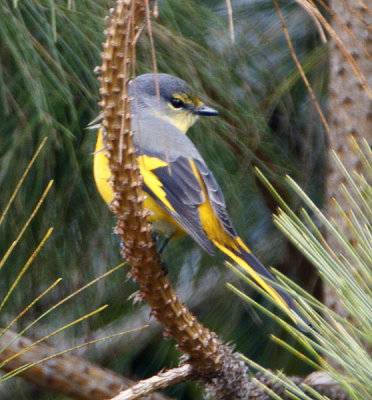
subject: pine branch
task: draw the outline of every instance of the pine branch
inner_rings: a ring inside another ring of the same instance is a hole
[[[133,267],[131,273],[140,285],[140,296],[152,307],[152,313],[165,327],[165,333],[174,337],[178,343],[177,347],[187,355],[195,373],[194,377],[215,378],[214,384],[221,384],[220,390],[225,393],[221,398],[244,398],[245,386],[248,380],[245,365],[229,347],[222,344],[215,333],[202,326],[181,302],[164,273],[151,236],[151,225],[146,221],[147,211],[143,209],[142,181],[136,159],[136,150],[133,145],[130,121],[130,100],[128,94],[129,75],[135,64],[135,46],[146,12],[146,1],[126,1],[118,0],[106,33],[107,38],[102,56],[103,62],[101,69],[101,86],[103,121],[105,132],[105,143],[108,154],[110,168],[112,175],[112,184],[115,197],[112,203],[112,208],[117,217],[116,231],[125,243],[123,254]],[[235,377],[231,379],[231,370],[235,370]],[[230,368],[237,364],[239,368]]]

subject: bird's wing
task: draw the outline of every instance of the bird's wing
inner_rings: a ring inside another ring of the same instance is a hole
[[[218,219],[224,230],[229,236],[233,238],[237,237],[237,234],[233,225],[230,219],[226,209],[226,205],[223,193],[216,180],[214,176],[207,166],[203,160],[196,160],[195,164],[200,175],[202,179],[206,189],[210,203],[213,209],[215,214]]]
[[[168,162],[154,155],[149,154],[143,155],[139,156],[141,172],[144,178],[144,183],[143,190],[147,193],[181,225],[198,244],[210,254],[214,254],[214,245],[208,231],[204,229],[200,213],[202,212],[201,206],[207,202],[210,202],[215,215],[225,231],[231,236],[235,237],[236,234],[227,214],[223,195],[215,179],[204,162],[201,160],[195,160],[180,155]],[[219,225],[216,229],[222,229]]]

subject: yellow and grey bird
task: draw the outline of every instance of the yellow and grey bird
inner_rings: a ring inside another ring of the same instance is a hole
[[[129,83],[129,92],[131,97],[132,127],[140,171],[144,179],[143,190],[146,196],[145,207],[153,213],[148,218],[155,232],[172,239],[188,234],[207,252],[213,256],[216,247],[228,256],[244,270],[281,306],[295,319],[291,310],[300,316],[293,299],[285,292],[272,286],[271,281],[275,280],[271,274],[257,259],[237,234],[227,212],[224,196],[215,178],[197,149],[186,133],[200,116],[213,116],[218,115],[217,111],[205,105],[186,82],[176,77],[166,74],[150,74],[140,75]],[[110,175],[102,131],[100,128],[94,155],[94,176],[97,187],[105,202],[109,204],[113,199],[113,193],[109,182]]]

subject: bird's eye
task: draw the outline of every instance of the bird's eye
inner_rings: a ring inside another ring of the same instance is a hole
[[[184,104],[184,102],[178,98],[172,98],[170,102],[174,108],[181,108]]]

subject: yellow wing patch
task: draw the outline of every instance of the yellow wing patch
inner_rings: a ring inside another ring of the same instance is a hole
[[[280,294],[262,278],[260,274],[259,274],[244,260],[223,245],[217,241],[213,240],[214,245],[219,248],[222,252],[226,254],[251,276],[274,300],[277,304],[285,310],[291,315],[289,305],[285,302]],[[242,242],[240,238],[237,239]]]
[[[104,147],[102,133],[102,128],[98,133],[93,162],[94,177],[98,191],[106,203],[110,204],[115,196],[109,181],[111,174],[108,163],[107,153]],[[174,209],[167,199],[161,183],[152,170],[158,168],[167,166],[167,163],[159,159],[143,155],[137,158],[140,167],[140,171],[145,183],[166,207],[174,213]],[[154,224],[158,223],[161,225],[165,223],[174,226],[177,231],[176,237],[184,234],[184,230],[173,218],[170,214],[157,204],[157,202],[146,193],[143,194],[147,196],[144,203],[145,208],[149,209],[153,213],[147,219]]]
[[[98,135],[95,151],[94,160],[94,176],[98,190],[106,203],[110,204],[114,196],[109,180],[111,174],[108,163],[107,154],[104,148],[102,132],[100,128]],[[144,179],[145,183],[150,189],[169,210],[176,212],[165,196],[167,195],[162,188],[162,183],[152,171],[153,170],[162,167],[167,167],[167,163],[155,157],[151,157],[144,155],[142,155],[137,158],[139,164],[140,172]]]
[[[194,175],[197,179],[203,191],[206,200],[203,204],[198,207],[199,211],[199,215],[203,229],[206,232],[208,239],[214,242],[222,243],[238,251],[238,247],[236,245],[235,239],[226,233],[221,223],[216,215],[214,210],[210,202],[208,194],[204,183],[195,164],[193,160],[189,160],[191,168],[192,168]]]
[[[137,158],[140,169],[141,174],[143,177],[145,183],[148,187],[155,195],[167,208],[173,212],[175,212],[175,210],[166,197],[166,194],[162,187],[162,182],[158,178],[152,171],[153,170],[162,167],[167,167],[168,165],[166,162],[155,157],[151,157],[146,155],[142,155]]]

